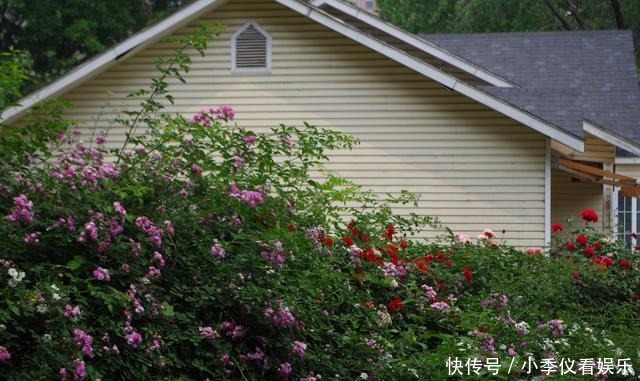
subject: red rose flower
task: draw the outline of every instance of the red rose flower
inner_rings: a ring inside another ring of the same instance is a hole
[[[559,223],[555,223],[557,224],[553,224],[551,228],[552,233],[562,232],[563,230],[563,225]]]
[[[622,268],[632,269],[633,266],[632,265],[630,262],[624,259],[623,259],[618,262],[619,266],[624,267]]]
[[[346,246],[350,246],[354,245],[354,242],[352,238],[350,237],[344,237],[342,240]]]
[[[528,249],[527,252],[528,255],[540,255],[542,254],[542,250],[540,249]]]
[[[633,239],[637,239],[637,233],[633,232],[632,231],[631,236]]]
[[[602,250],[603,247],[601,243],[600,242],[596,242],[593,244],[593,248],[596,250]]]
[[[363,234],[362,235],[361,233],[360,238],[363,242],[370,242],[371,240],[371,238],[370,237]]]
[[[404,304],[403,304],[401,299],[397,297],[394,297],[388,305],[388,311],[391,313],[399,312],[400,311],[404,308]]]
[[[403,240],[400,241],[400,246],[402,249],[406,249],[408,245],[407,241]]]
[[[393,240],[393,236],[395,233],[395,228],[392,226],[394,225],[389,225],[386,230],[384,234],[383,232],[383,238],[385,238],[389,240]]]
[[[603,270],[612,266],[614,262],[613,262],[612,258],[599,256],[600,257],[593,258],[592,263],[597,265]]]
[[[594,254],[595,256],[595,249],[592,247],[586,247],[585,249],[584,247],[584,252],[585,256],[591,258]]]
[[[374,307],[374,303],[372,301],[368,301],[365,303],[365,307],[368,309],[372,309]]]
[[[351,231],[353,236],[356,237],[360,236],[361,232],[359,229],[352,229]]]
[[[334,243],[332,239],[333,238],[327,237],[324,239],[324,243],[329,246],[333,246]]]
[[[354,220],[351,220],[347,226],[348,230],[352,230],[355,227],[356,223]]]
[[[467,267],[466,266],[463,270],[463,274],[467,281],[471,282],[473,278],[473,272],[471,268]]]
[[[576,242],[582,246],[586,246],[588,243],[588,239],[585,235],[579,234],[576,238]]]
[[[575,251],[577,247],[576,246],[574,243],[570,242],[568,242],[565,246],[565,248],[569,251]]]
[[[592,209],[588,209],[581,212],[581,216],[584,221],[589,222],[598,222],[598,217],[597,213],[593,210]]]
[[[428,262],[426,259],[427,258],[417,258],[414,262],[415,266],[423,273],[428,273],[429,260]]]
[[[572,274],[572,275],[574,279],[578,279],[578,278],[580,275],[581,274],[577,271],[574,271]]]
[[[636,301],[640,300],[640,294],[636,293],[635,292],[632,296],[632,300],[635,301]]]

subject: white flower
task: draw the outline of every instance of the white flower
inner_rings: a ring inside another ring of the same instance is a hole
[[[361,373],[359,377],[361,378],[359,379],[366,380],[368,379],[368,374],[366,373]]]
[[[57,293],[53,293],[52,296],[52,298],[56,301],[60,300],[61,298],[59,294]]]
[[[9,275],[13,278],[15,279],[18,274],[18,271],[14,268],[10,268],[8,271],[8,275]]]
[[[54,284],[53,283],[50,287],[51,289],[55,291],[59,291],[59,288]]]
[[[38,305],[37,308],[36,307],[38,313],[43,314],[47,312],[47,306],[45,305]]]
[[[399,284],[398,283],[396,280],[397,279],[392,279],[391,284],[391,285],[393,288],[397,288]]]
[[[43,336],[43,340],[46,341],[50,341],[52,340],[52,336],[49,334],[44,334]]]

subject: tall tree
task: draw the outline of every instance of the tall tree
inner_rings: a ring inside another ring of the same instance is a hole
[[[33,87],[53,79],[93,55],[102,51],[127,37],[134,32],[172,11],[188,0],[21,0],[0,0],[0,51],[5,51],[13,47],[29,53],[33,63]]]
[[[640,0],[634,0],[378,0],[378,7],[383,18],[414,33],[463,33],[486,32],[511,32],[567,30],[631,29],[634,34],[636,54],[640,53]]]

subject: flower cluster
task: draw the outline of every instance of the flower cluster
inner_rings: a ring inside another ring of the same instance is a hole
[[[203,109],[197,112],[189,121],[192,123],[200,124],[204,126],[212,126],[215,120],[232,121],[235,117],[235,112],[233,108],[229,106],[222,106],[218,108]]]
[[[33,208],[33,202],[28,199],[26,195],[22,194],[13,198],[14,206],[9,215],[5,216],[7,220],[16,225],[18,225],[22,223],[27,224],[31,224],[35,218]]]
[[[292,327],[296,321],[294,316],[289,307],[285,306],[283,302],[280,301],[276,310],[271,307],[266,307],[263,313],[265,318],[271,321],[275,326],[283,328],[288,327]]]
[[[272,251],[263,250],[259,256],[264,260],[270,262],[281,268],[282,268],[286,260],[286,253],[283,244],[280,242],[275,242],[272,247]]]

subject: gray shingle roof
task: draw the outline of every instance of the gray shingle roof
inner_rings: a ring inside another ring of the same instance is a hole
[[[588,120],[640,146],[640,94],[631,31],[608,31],[552,32],[530,33],[499,33],[448,35],[421,35],[420,37],[468,60],[516,84],[517,88],[483,87],[485,91],[551,122],[577,136],[582,137],[582,120]]]

